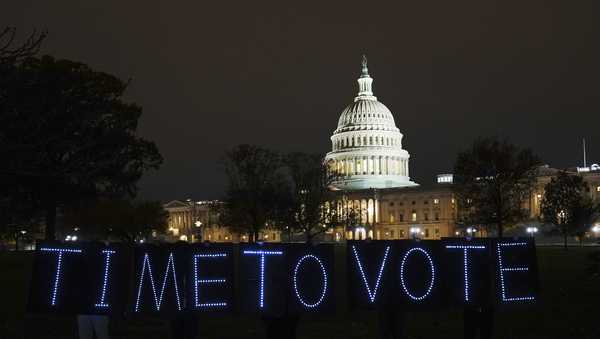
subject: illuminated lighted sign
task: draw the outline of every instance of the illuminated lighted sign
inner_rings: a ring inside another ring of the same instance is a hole
[[[286,308],[286,292],[288,285],[286,282],[286,270],[280,269],[285,266],[285,251],[283,245],[264,244],[262,245],[242,245],[240,249],[240,278],[243,282],[242,296],[241,305],[243,310],[251,312],[260,312],[268,314],[283,314]]]
[[[335,309],[333,289],[335,285],[334,262],[334,249],[332,245],[324,245],[314,246],[294,244],[287,247],[287,260],[290,280],[291,292],[289,297],[289,312],[331,312]]]
[[[504,239],[499,239],[494,242],[494,248],[496,263],[496,283],[499,296],[498,300],[503,304],[526,303],[534,301],[537,297],[538,282],[537,279],[537,264],[535,258],[535,249],[533,243],[527,239],[508,240]]]
[[[448,238],[442,240],[442,244],[445,254],[443,258],[443,265],[446,270],[446,277],[449,297],[455,302],[466,304],[489,304],[489,297],[491,280],[490,279],[490,258],[491,244],[487,239],[481,238]]]
[[[530,238],[515,239],[445,238],[441,240],[349,241],[345,247],[330,244],[314,245],[273,243],[263,244],[212,244],[146,245],[135,246],[114,244],[43,242],[37,245],[28,307],[29,311],[77,314],[104,314],[129,310],[134,313],[225,312],[236,310],[262,314],[266,316],[307,313],[326,313],[335,310],[335,292],[341,290],[337,283],[341,276],[345,280],[348,304],[353,308],[395,307],[406,310],[437,310],[447,307],[488,305],[494,303],[503,307],[531,304],[537,300],[539,288],[534,240]],[[343,253],[346,260],[334,260]]]
[[[183,310],[182,285],[182,275],[181,268],[177,261],[176,248],[164,248],[152,246],[143,246],[136,249],[135,257],[136,285],[133,311],[137,313],[140,312],[173,312]]]
[[[196,244],[189,246],[188,255],[191,259],[188,269],[187,290],[188,300],[188,309],[206,312],[223,311],[231,309],[233,305],[233,253],[231,244],[222,245],[208,244]]]
[[[389,279],[388,273],[390,265],[390,256],[393,255],[392,242],[376,242],[350,241],[348,244],[348,268],[350,269],[349,294],[350,300],[352,305],[358,307],[368,307],[378,305],[380,300],[382,299],[384,287]]]

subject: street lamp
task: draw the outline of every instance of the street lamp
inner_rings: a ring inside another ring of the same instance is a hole
[[[65,241],[77,241],[78,237],[75,235],[67,235],[65,239]]]
[[[413,239],[417,239],[419,237],[417,236],[421,234],[421,229],[418,227],[411,227],[409,231]]]
[[[472,237],[477,231],[477,229],[473,227],[468,227],[466,230],[467,233],[469,237]]]
[[[526,232],[531,236],[529,237],[534,237],[537,232],[538,232],[538,228],[536,227],[527,227]]]
[[[600,225],[596,225],[591,229],[595,236],[596,237],[598,237],[600,234]]]

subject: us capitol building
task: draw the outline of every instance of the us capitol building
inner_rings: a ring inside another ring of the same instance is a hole
[[[440,174],[428,185],[419,185],[410,179],[409,170],[410,153],[403,148],[403,135],[396,125],[392,112],[373,94],[373,79],[369,73],[366,57],[363,57],[357,96],[341,113],[338,124],[331,137],[332,150],[324,157],[328,170],[334,178],[330,186],[337,202],[330,207],[338,209],[337,214],[345,218],[352,214],[354,222],[350,225],[328,229],[323,235],[323,240],[340,242],[346,239],[403,239],[415,236],[425,239],[438,239],[461,234],[456,225],[457,204],[452,191],[453,174]],[[197,240],[247,242],[247,235],[235,233],[217,223],[218,217],[211,214],[210,205],[218,202],[175,201],[166,204],[165,209],[170,213],[169,228],[173,235],[182,240],[192,241]],[[532,220],[538,216],[544,185],[559,171],[543,165],[539,170],[538,182],[526,206]],[[600,198],[600,167],[596,166],[580,173],[591,187],[590,195]],[[263,241],[279,241],[288,239],[278,231],[266,229],[259,235]]]

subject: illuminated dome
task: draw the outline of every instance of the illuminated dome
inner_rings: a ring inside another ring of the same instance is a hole
[[[396,125],[391,111],[373,95],[372,88],[373,79],[369,76],[366,57],[363,56],[361,75],[358,81],[358,93],[353,102],[344,109],[339,119],[338,126],[331,137],[332,145],[332,151],[327,154],[326,159],[330,172],[336,176],[332,185],[334,189],[351,190],[373,188],[383,188],[416,186],[417,184],[411,181],[409,175],[409,153],[402,148],[402,135]]]

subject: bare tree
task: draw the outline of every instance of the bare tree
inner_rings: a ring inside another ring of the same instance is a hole
[[[47,31],[40,31],[34,30],[23,43],[19,44],[16,43],[17,31],[15,27],[6,27],[0,31],[0,64],[13,64],[25,58],[36,55],[40,51],[41,44],[47,35]]]
[[[454,169],[455,181],[453,187],[455,193],[458,197],[461,221],[492,226],[496,226],[499,238],[503,236],[504,227],[522,220],[526,217],[526,212],[522,207],[523,202],[528,198],[535,181],[536,171],[541,160],[529,149],[516,146],[507,141],[494,138],[481,138],[474,142],[472,148],[458,154]]]

